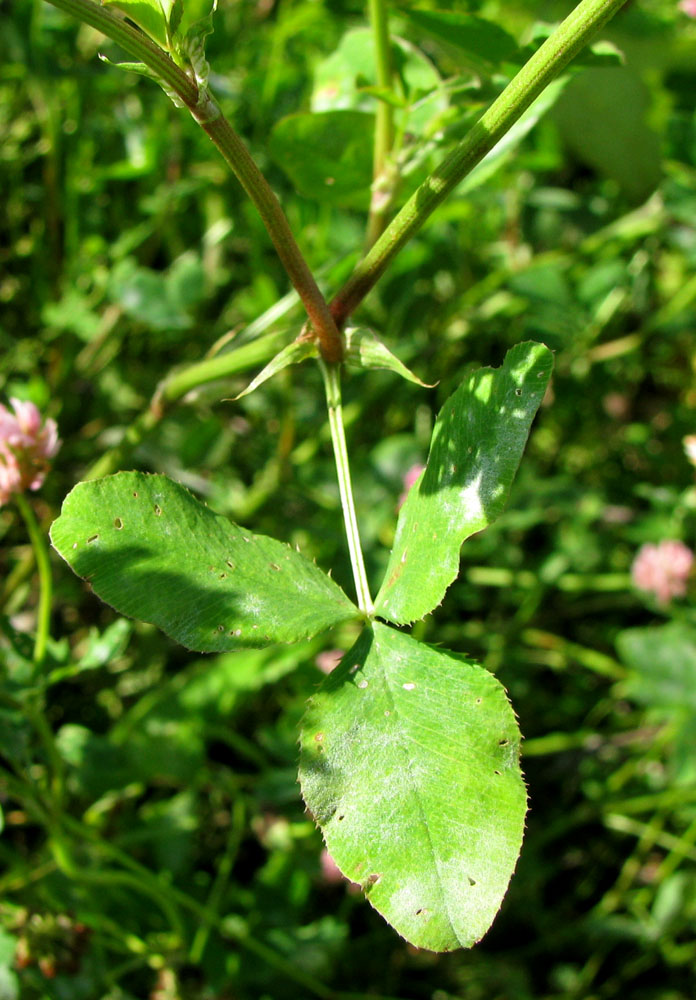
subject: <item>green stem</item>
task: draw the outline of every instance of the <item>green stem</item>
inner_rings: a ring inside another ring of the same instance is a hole
[[[208,89],[200,87],[160,48],[145,35],[109,10],[90,0],[47,0],[54,6],[90,25],[114,41],[154,72],[165,87],[181,101],[217,147],[257,209],[272,240],[282,264],[301,298],[325,360],[333,364],[342,358],[342,342],[329,308],[296,242],[279,202],[261,172]]]
[[[167,405],[172,404],[194,389],[211,382],[230,377],[241,372],[246,371],[266,362],[288,343],[287,331],[281,330],[256,339],[234,350],[208,358],[171,373],[162,383],[156,395],[157,400]]]
[[[352,275],[330,304],[339,329],[372,288],[395,256],[422,226],[436,208],[497,143],[546,87],[578,53],[601,27],[622,7],[626,0],[583,0],[529,60],[453,151],[420,187],[403,207],[371,250],[357,266]]]
[[[79,864],[74,860],[69,842],[55,832],[50,845],[56,863],[61,871],[71,880],[95,887],[124,886],[148,897],[159,907],[165,918],[181,941],[185,940],[185,928],[179,911],[157,881],[124,871],[89,867],[84,864]]]
[[[198,965],[202,959],[212,928],[217,921],[212,918],[218,914],[223,901],[224,893],[230,878],[238,852],[244,830],[245,814],[244,803],[241,798],[237,798],[232,808],[230,830],[225,851],[221,859],[216,863],[217,873],[205,906],[210,914],[211,918],[199,924],[189,951],[189,961],[194,965]]]
[[[144,440],[157,424],[162,414],[150,407],[139,415],[127,428],[121,440],[118,445],[102,454],[88,469],[81,478],[88,480],[99,478],[112,474],[120,469],[127,458],[138,445]]]
[[[64,784],[64,763],[57,747],[53,731],[41,705],[27,702],[24,709],[26,716],[35,729],[41,741],[49,764],[51,777],[50,784],[51,798],[45,803],[55,815],[60,814],[62,807]]]
[[[372,615],[373,605],[369,590],[360,541],[352,490],[348,456],[343,421],[340,374],[340,367],[336,365],[327,365],[320,361],[320,366],[325,387],[330,428],[337,471],[338,483],[350,556],[359,608],[367,615]]]
[[[151,404],[127,429],[121,442],[114,448],[106,452],[88,469],[83,478],[89,480],[112,474],[122,467],[124,461],[161,420],[171,405],[193,390],[211,382],[221,380],[250,369],[269,360],[281,348],[288,342],[287,332],[278,331],[256,339],[234,350],[201,361],[172,372],[160,385]]]
[[[229,937],[259,959],[322,1000],[336,1000],[336,992],[326,986],[309,972],[304,971],[301,967],[292,961],[279,954],[269,946],[251,936],[244,922],[234,917],[228,917],[222,923],[221,930],[222,934]]]
[[[50,620],[52,600],[52,578],[48,550],[44,536],[38,524],[32,508],[24,495],[20,493],[15,496],[17,506],[25,523],[34,553],[39,577],[39,598],[37,616],[37,625],[33,657],[34,667],[38,670],[43,664],[50,635]]]
[[[142,883],[142,890],[158,901],[160,906],[173,907],[171,923],[177,929],[181,921],[176,912],[177,908],[184,908],[198,920],[215,927],[223,937],[228,937],[250,952],[285,974],[287,978],[297,983],[324,1000],[334,1000],[334,992],[326,987],[319,981],[252,936],[242,919],[232,915],[221,920],[215,912],[175,886],[161,879],[147,868],[134,860],[122,850],[103,838],[81,821],[66,814],[62,817],[63,827],[72,831],[75,836],[92,843],[106,855],[113,858],[134,874],[133,888],[138,889],[137,882]]]
[[[386,215],[391,201],[393,182],[388,169],[388,163],[394,142],[394,114],[392,105],[386,101],[381,99],[377,101],[373,164],[373,186],[366,240],[368,249],[374,244],[384,230],[386,223]],[[375,46],[377,86],[384,89],[391,89],[393,76],[387,6],[384,0],[369,0],[369,8]]]

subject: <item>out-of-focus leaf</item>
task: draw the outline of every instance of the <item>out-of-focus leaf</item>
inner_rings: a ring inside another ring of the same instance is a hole
[[[461,50],[476,61],[484,61],[496,65],[504,61],[515,59],[518,53],[517,43],[504,29],[497,24],[474,15],[451,11],[437,11],[406,8],[398,12],[415,28]]]
[[[687,708],[696,714],[696,627],[683,623],[673,622],[665,625],[624,630],[617,635],[616,644],[620,657],[632,670],[625,684],[625,691],[628,696],[646,705],[664,708]]]
[[[394,87],[390,91],[377,87],[375,42],[373,32],[366,28],[357,28],[346,32],[336,50],[315,68],[311,105],[313,111],[358,110],[374,113],[376,98],[391,103],[397,110],[399,127],[417,137],[429,133],[429,123],[446,109],[447,101],[437,69],[422,51],[403,39],[395,38],[392,45],[392,60],[395,76]]]
[[[111,298],[130,316],[146,326],[160,330],[188,330],[192,324],[191,309],[202,299],[205,292],[205,275],[200,259],[194,254],[184,254],[174,262],[166,273],[137,266],[131,258],[127,258],[116,266],[111,277],[109,289]]]
[[[106,737],[94,733],[84,726],[71,723],[62,726],[56,735],[56,747],[60,755],[71,767],[70,781],[77,787],[80,793],[95,796],[103,794],[105,791],[122,787],[138,779],[125,748],[116,746]]]
[[[349,207],[368,208],[372,175],[372,147],[371,138],[374,128],[374,115],[365,112],[348,110],[338,110],[319,113],[292,114],[278,122],[272,131],[269,148],[272,156],[292,180],[299,193],[313,200],[325,201]]]
[[[58,301],[46,303],[42,310],[42,319],[45,324],[58,331],[74,333],[81,341],[89,342],[98,334],[101,327],[101,319],[97,312],[93,309],[86,295],[74,287],[70,287]]]
[[[629,673],[621,687],[626,696],[646,706],[657,718],[667,720],[674,732],[672,750],[673,782],[691,786],[696,780],[696,757],[693,752],[696,741],[696,627],[685,622],[672,622],[662,626],[628,629],[619,633],[616,643],[620,658],[629,668]]]
[[[167,48],[167,24],[172,0],[102,0],[103,3],[113,6],[122,12],[163,48]]]
[[[86,649],[77,662],[66,666],[55,668],[48,673],[48,684],[54,684],[88,670],[97,669],[107,665],[124,652],[129,640],[132,630],[132,623],[124,618],[111,623],[102,633],[96,628],[91,629]]]
[[[615,179],[631,201],[638,202],[648,197],[658,184],[662,170],[661,161],[660,138],[648,123],[650,93],[634,69],[626,67],[612,68],[589,68],[573,78],[559,101],[553,116],[559,124],[564,141],[578,158],[604,175]]]

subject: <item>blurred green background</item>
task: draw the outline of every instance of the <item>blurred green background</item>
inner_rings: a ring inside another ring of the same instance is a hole
[[[302,807],[296,782],[297,728],[306,698],[321,680],[318,654],[353,642],[350,630],[294,648],[202,658],[178,648],[149,626],[118,620],[54,557],[56,591],[46,711],[65,776],[66,796],[51,812],[40,801],[51,763],[31,715],[1,704],[0,999],[290,1000],[335,996],[414,1000],[691,1000],[696,993],[696,622],[694,591],[666,606],[631,585],[630,566],[641,544],[675,538],[694,546],[696,491],[681,439],[696,428],[696,21],[667,0],[630,3],[604,33],[626,56],[623,66],[599,56],[572,76],[528,135],[444,205],[388,271],[358,313],[433,389],[421,390],[378,371],[349,378],[344,392],[357,507],[373,587],[386,562],[405,472],[425,457],[435,414],[470,368],[501,363],[506,348],[526,339],[541,340],[556,352],[554,383],[536,422],[508,510],[495,526],[464,544],[460,579],[414,635],[475,657],[503,681],[519,716],[531,809],[519,866],[494,927],[474,950],[439,956],[411,949],[321,864],[321,837]],[[113,47],[40,0],[5,0],[0,9],[0,397],[30,398],[57,421],[64,444],[34,507],[47,528],[71,486],[124,437],[170,370],[276,330],[292,339],[302,315],[292,298],[268,313],[289,287],[261,223],[204,134],[151,82],[98,62]],[[366,25],[365,4],[343,0],[221,0],[209,51],[214,92],[281,198],[302,248],[329,294],[345,279],[362,246],[365,219],[362,184],[370,163],[371,82],[347,33]],[[318,371],[306,365],[288,370],[240,402],[231,402],[256,369],[191,392],[164,414],[119,465],[166,473],[251,529],[296,543],[353,593]],[[498,22],[524,47],[571,8],[563,3],[396,3],[390,23],[403,42],[404,195],[509,79],[519,53],[479,59],[419,28],[410,8],[474,12]],[[0,656],[4,690],[22,690],[36,598],[34,564],[22,523],[9,505],[0,510]],[[296,153],[291,115],[313,109],[357,114],[333,156],[341,183],[321,188],[305,173],[318,159]]]

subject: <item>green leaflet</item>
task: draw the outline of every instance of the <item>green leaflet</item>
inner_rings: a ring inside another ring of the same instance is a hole
[[[205,54],[206,39],[214,30],[213,22],[218,0],[186,0],[175,0],[172,10],[170,29],[174,37],[174,47],[179,57],[190,64],[200,90],[205,94],[207,90],[209,67]]]
[[[526,343],[509,350],[501,369],[484,368],[472,373],[445,403],[436,422],[426,469],[411,490],[399,514],[394,543],[385,577],[375,602],[376,614],[399,625],[421,618],[439,604],[458,571],[460,546],[468,536],[486,527],[503,511],[534,417],[546,389],[552,366],[552,354],[544,345]]]
[[[171,0],[167,0],[163,3],[159,0],[103,0],[101,1],[119,9],[125,14],[158,44],[164,48],[168,48],[167,29],[168,21],[172,4]]]
[[[159,75],[144,63],[138,62],[113,62],[100,52],[99,59],[108,65],[126,72],[133,72],[152,80],[158,84],[173,103],[177,107],[181,108],[185,106],[178,96]]]
[[[305,801],[323,830],[327,848],[346,877],[361,884],[371,904],[412,944],[440,952],[474,944],[488,929],[500,905],[518,857],[526,809],[526,793],[518,762],[520,736],[514,714],[498,681],[482,667],[423,644],[387,626],[376,623],[365,629],[355,645],[310,701],[301,732],[300,780]]]
[[[86,579],[96,594],[122,614],[155,624],[183,646],[203,652],[222,651],[299,641],[360,614],[339,587],[315,565],[282,542],[247,531],[201,505],[185,488],[160,475],[129,472],[78,484],[66,498],[61,514],[51,527],[52,544],[78,575]]]
[[[347,367],[354,370],[373,369],[390,370],[406,380],[424,387],[432,387],[423,382],[412,372],[369,330],[362,328],[348,328],[345,332],[345,362]],[[298,339],[285,346],[234,399],[238,400],[249,394],[280,371],[287,367],[320,355],[316,341],[305,339]]]
[[[514,59],[518,54],[518,46],[514,39],[502,28],[497,24],[474,15],[456,12],[415,9],[400,12],[414,27],[450,45],[460,49],[477,62],[484,60],[496,65],[504,61]]]
[[[631,670],[623,685],[623,693],[628,697],[653,708],[668,709],[674,712],[683,709],[696,716],[696,627],[686,622],[673,621],[663,625],[626,629],[618,633],[616,640],[617,649],[622,660]]]
[[[178,63],[190,66],[199,88],[206,91],[209,69],[205,56],[205,39],[213,30],[213,18],[218,0],[101,0],[120,10],[162,48],[170,52]],[[162,84],[156,74],[137,63],[121,63],[115,65],[149,76]],[[173,96],[165,86],[168,95]]]

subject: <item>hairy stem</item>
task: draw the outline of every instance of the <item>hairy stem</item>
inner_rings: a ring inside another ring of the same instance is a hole
[[[626,0],[583,0],[529,60],[453,151],[420,187],[403,207],[333,300],[331,309],[338,326],[342,327],[347,319],[376,283],[394,257],[421,227],[437,207],[498,142],[546,87],[590,40],[595,33],[622,7]]]
[[[353,497],[347,449],[344,431],[341,394],[340,365],[327,365],[320,361],[320,365],[326,393],[329,421],[336,465],[339,489],[350,556],[359,608],[367,615],[373,614],[373,605],[369,590],[360,541]]]
[[[53,5],[97,29],[145,64],[188,109],[217,147],[257,209],[272,240],[282,264],[300,296],[321,349],[322,356],[331,364],[342,358],[342,342],[327,304],[294,238],[288,222],[276,197],[239,137],[235,132],[210,93],[197,85],[166,53],[142,33],[115,14],[91,0],[47,0]]]
[[[367,248],[372,246],[384,230],[386,223],[386,217],[391,201],[393,179],[389,175],[388,165],[394,142],[394,115],[392,105],[384,100],[377,100],[373,163],[373,185],[366,239]],[[375,45],[377,84],[379,88],[391,89],[393,76],[387,6],[384,0],[369,0],[369,9]]]
[[[33,658],[34,665],[38,672],[43,664],[50,635],[50,620],[52,601],[52,577],[47,544],[44,536],[38,524],[32,508],[24,495],[20,493],[15,497],[18,508],[25,523],[36,561],[39,578],[39,596],[37,616],[37,624]]]

